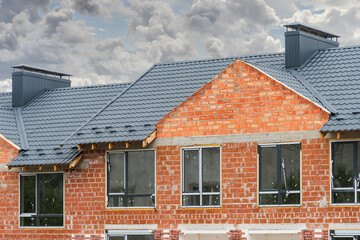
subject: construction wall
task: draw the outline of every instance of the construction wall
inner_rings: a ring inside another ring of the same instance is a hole
[[[156,150],[156,209],[106,209],[106,165],[105,156],[107,145],[98,146],[95,150],[85,148],[82,164],[75,169],[63,169],[65,182],[65,227],[52,229],[19,229],[19,180],[18,169],[6,170],[3,166],[16,154],[16,150],[4,141],[0,141],[1,162],[0,209],[0,239],[104,239],[106,230],[148,230],[155,231],[155,239],[213,240],[218,239],[250,240],[267,239],[327,239],[328,229],[345,225],[354,229],[356,226],[348,223],[357,223],[360,213],[357,207],[330,207],[330,139],[321,139],[318,131],[328,118],[328,113],[312,103],[242,62],[237,61],[159,122],[157,139],[148,147]],[[259,143],[282,143],[284,142],[301,142],[302,150],[301,184],[302,202],[301,207],[281,207],[259,208],[257,203],[258,181],[258,162],[257,147]],[[221,208],[181,208],[181,147],[215,145],[221,147]],[[127,150],[124,144],[116,144],[113,150]],[[255,229],[266,230],[262,235],[250,233]],[[141,145],[133,144],[131,149],[142,149]],[[39,171],[35,168],[28,168],[26,172]],[[53,168],[45,168],[41,171],[53,171]],[[291,233],[286,236],[282,231]],[[321,233],[314,234],[315,229]]]

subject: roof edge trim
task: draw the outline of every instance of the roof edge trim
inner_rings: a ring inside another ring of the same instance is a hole
[[[330,111],[323,106],[320,105],[314,102],[308,98],[298,92],[292,88],[288,86],[280,81],[273,77],[269,74],[265,72],[253,65],[245,61],[242,61],[240,58],[239,60],[254,68],[264,74],[270,77],[277,82],[287,88],[299,95],[305,99],[309,101],[323,110],[329,114],[331,113]]]
[[[61,147],[71,138],[79,131],[85,126],[93,119],[98,115],[106,108],[124,94],[129,89],[141,79],[152,69],[157,65],[155,64],[154,64],[143,74],[135,81],[132,83],[124,90],[118,95],[111,100],[106,104],[97,112],[91,117],[82,125],[74,132],[61,143],[60,146]]]
[[[20,147],[13,142],[9,139],[4,136],[4,135],[0,133],[0,138],[1,138],[8,143],[14,147],[15,149],[20,150],[21,150],[21,147]]]

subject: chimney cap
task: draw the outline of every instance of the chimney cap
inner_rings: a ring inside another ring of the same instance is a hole
[[[12,66],[13,69],[20,69],[22,71],[26,71],[39,73],[47,75],[51,75],[56,76],[62,78],[64,76],[69,77],[72,75],[63,73],[52,71],[47,70],[33,67],[24,65],[18,65],[16,66]]]
[[[333,34],[317,29],[307,26],[304,25],[300,23],[295,22],[289,24],[283,25],[287,30],[288,32],[288,29],[292,29],[294,31],[301,31],[316,35],[325,38],[330,38],[330,39],[334,38],[338,39],[340,36]]]

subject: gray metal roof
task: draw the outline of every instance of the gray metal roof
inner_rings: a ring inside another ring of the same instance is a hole
[[[109,142],[142,141],[156,129],[156,123],[237,59],[244,61],[278,81],[325,110],[334,113],[321,131],[337,131],[360,130],[360,97],[360,47],[346,47],[318,51],[299,70],[288,70],[284,68],[285,58],[284,53],[216,59],[157,64],[132,84],[119,84],[89,87],[55,89],[46,91],[24,106],[21,110],[30,150],[21,152],[8,166],[59,164],[68,163],[81,152],[76,149],[77,144],[83,144]],[[11,94],[0,94],[0,119],[5,118],[0,123],[0,132],[16,143],[20,142],[11,105]],[[62,148],[58,147],[63,144]]]
[[[330,116],[329,121],[325,124],[321,130],[322,132],[347,131],[360,130],[360,60],[360,46],[353,47],[349,47],[333,48],[325,50],[321,50],[317,52],[309,62],[298,71],[307,81],[311,83],[316,90],[321,93],[323,97],[337,109],[337,113]]]
[[[205,60],[169,63],[170,64],[157,64],[142,76],[117,99],[106,107],[87,122],[76,132],[63,143],[70,144],[83,144],[109,142],[142,141],[156,129],[156,123],[160,120],[168,113],[183,102],[205,84],[212,80],[213,78],[237,59],[244,61],[256,67],[269,74],[276,79],[317,104],[321,107],[324,107],[320,101],[297,79],[291,73],[286,71],[284,67],[284,53],[273,54],[250,56]]]
[[[19,134],[16,122],[14,111],[12,107],[12,97],[11,93],[0,93],[0,134],[4,135],[4,136],[15,144],[20,147],[20,141]]]
[[[64,139],[72,133],[84,123],[89,118],[110,101],[117,96],[131,84],[127,83],[125,84],[116,84],[99,86],[85,87],[62,88],[45,91],[22,108],[22,115],[27,136],[29,147],[29,151],[23,151],[8,164],[8,166],[40,165],[57,164],[66,164],[71,162],[81,152],[77,150],[76,145],[65,145],[60,148],[60,145]]]

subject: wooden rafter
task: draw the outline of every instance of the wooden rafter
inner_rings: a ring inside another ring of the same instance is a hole
[[[54,165],[54,171],[57,171],[57,165]]]
[[[152,132],[143,142],[142,146],[145,147],[151,143],[156,137],[157,132],[156,130]]]
[[[8,171],[11,170],[12,167],[8,166],[6,166],[6,167]]]
[[[92,150],[95,150],[96,146],[96,144],[92,144],[91,147]]]
[[[321,132],[321,139],[324,139],[326,137],[327,133],[328,132]]]
[[[109,143],[108,146],[109,150],[111,150],[113,148],[114,144],[115,143]]]
[[[28,168],[25,166],[24,166],[22,167],[22,171],[24,171]]]
[[[79,143],[78,148],[79,151],[83,149],[83,145],[80,145]]]
[[[132,144],[134,142],[126,142],[126,148],[129,148]]]
[[[81,162],[82,158],[83,155],[81,153],[80,155],[76,157],[73,161],[70,162],[69,167],[69,168],[73,168],[74,167],[80,162]]]
[[[337,132],[337,139],[339,140],[341,137],[341,132]]]
[[[43,166],[39,166],[39,170],[40,172],[43,168]]]

